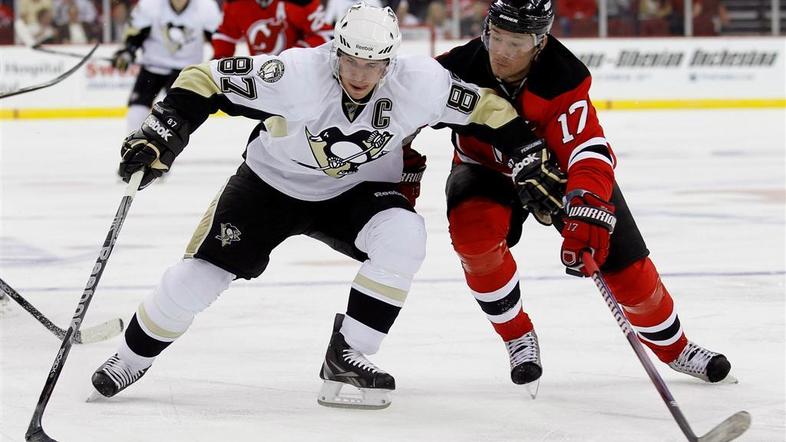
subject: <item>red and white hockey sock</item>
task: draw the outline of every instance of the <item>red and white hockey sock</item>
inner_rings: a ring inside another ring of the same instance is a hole
[[[467,283],[473,295],[496,331],[504,341],[517,339],[533,329],[533,324],[522,308],[519,279],[516,264],[507,246],[506,239],[510,223],[511,209],[494,201],[478,198],[463,202],[449,213],[450,233],[454,248],[461,260]]]
[[[684,333],[671,296],[661,281],[655,266],[649,258],[644,258],[620,271],[605,274],[606,279],[631,324],[636,331],[641,341],[651,349],[661,361],[668,363],[676,359],[688,342]]]

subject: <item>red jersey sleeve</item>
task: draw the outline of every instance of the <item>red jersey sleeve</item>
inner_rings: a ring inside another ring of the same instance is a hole
[[[221,23],[212,37],[211,41],[213,49],[213,58],[216,59],[234,56],[236,44],[243,38],[243,31],[236,17],[236,7],[239,3],[231,1],[226,1],[223,6],[223,18]]]
[[[325,11],[319,0],[313,0],[308,3],[303,5],[290,2],[285,3],[288,25],[296,29],[298,36],[298,40],[295,45],[303,47],[316,47],[330,40],[332,33],[332,27],[326,22]]]
[[[607,200],[610,199],[614,181],[614,170],[616,159],[600,125],[596,111],[589,97],[589,90],[591,83],[591,77],[587,75],[577,86],[550,99],[545,99],[530,92],[524,94],[523,108],[526,119],[535,126],[536,134],[545,139],[547,144],[554,153],[562,170],[568,174],[567,192],[576,189],[585,189]]]

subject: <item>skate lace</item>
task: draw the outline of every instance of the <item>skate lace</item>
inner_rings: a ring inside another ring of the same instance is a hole
[[[525,362],[539,362],[539,347],[536,336],[533,332],[529,332],[521,337],[510,341],[505,342],[510,358],[511,367],[515,367]]]
[[[702,375],[706,375],[706,369],[711,359],[717,355],[717,354],[693,343],[689,342],[688,346],[682,351],[677,359],[671,363],[672,367],[684,372],[687,372]]]
[[[145,370],[135,370],[130,367],[124,362],[119,359],[117,355],[113,355],[105,364],[102,371],[119,387],[123,389],[138,379],[143,374]]]
[[[343,349],[342,355],[343,359],[351,365],[359,368],[363,370],[372,372],[373,373],[380,373],[384,372],[374,364],[367,359],[363,354],[351,348]]]

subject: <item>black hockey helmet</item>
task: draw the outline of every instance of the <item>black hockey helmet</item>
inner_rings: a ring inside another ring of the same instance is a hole
[[[489,23],[509,32],[532,34],[536,35],[538,43],[549,32],[554,20],[554,11],[551,0],[495,0],[490,6],[484,23],[483,36],[485,40],[489,31]]]

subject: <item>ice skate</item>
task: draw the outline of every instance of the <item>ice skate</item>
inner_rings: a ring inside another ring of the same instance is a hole
[[[509,353],[511,369],[511,380],[516,384],[525,385],[531,397],[535,399],[537,395],[539,386],[539,380],[542,374],[542,369],[538,339],[534,329],[519,338],[504,342]]]
[[[88,399],[88,402],[98,399],[112,397],[138,380],[145,374],[149,367],[140,370],[134,369],[125,362],[119,358],[118,354],[115,354],[99,367],[93,375],[91,380],[95,390]]]
[[[348,345],[339,331],[345,315],[337,314],[335,319],[333,332],[320,373],[324,383],[318,397],[318,404],[325,406],[364,409],[380,409],[387,408],[391,402],[389,394],[395,387],[395,380],[391,375],[383,371],[367,360],[365,356]],[[342,389],[351,391],[342,393]]]
[[[731,366],[728,360],[724,355],[710,351],[690,341],[689,341],[678,357],[672,362],[668,364],[674,370],[697,378],[707,382],[714,383],[723,381],[723,383],[738,383],[735,377],[729,374]]]

